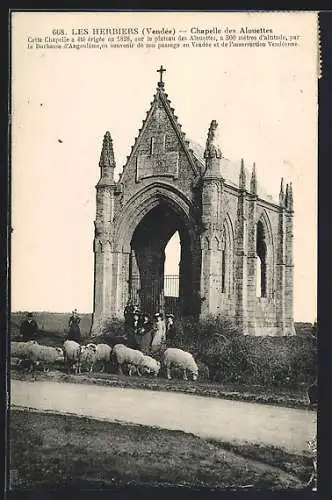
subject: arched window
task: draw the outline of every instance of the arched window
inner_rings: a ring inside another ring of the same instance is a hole
[[[221,289],[222,293],[225,293],[226,289],[226,247],[225,234],[223,234],[221,250],[221,278],[222,276],[221,285]]]
[[[264,227],[262,221],[258,221],[257,226],[256,252],[257,256],[257,287],[256,289],[258,297],[267,297],[267,250],[265,238],[265,232]]]
[[[233,231],[231,222],[229,216],[227,215],[224,222],[223,226],[221,244],[221,266],[220,270],[221,274],[221,292],[226,294],[231,294],[233,290],[233,274],[234,244]]]

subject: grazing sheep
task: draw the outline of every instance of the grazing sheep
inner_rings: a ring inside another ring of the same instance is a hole
[[[167,378],[171,380],[171,367],[173,366],[183,370],[183,379],[187,381],[187,371],[191,374],[194,381],[198,379],[198,368],[196,363],[192,355],[188,352],[175,348],[169,348],[164,352],[163,359],[163,365],[165,366],[167,373]]]
[[[95,366],[97,363],[101,363],[102,367],[100,371],[102,372],[105,370],[105,366],[110,362],[111,358],[112,349],[109,345],[105,344],[97,344],[95,353],[94,358],[94,362],[92,367],[92,371],[94,371]]]
[[[95,358],[96,350],[96,345],[94,344],[89,344],[85,346],[81,346],[80,356],[79,361],[78,372],[81,373],[82,368],[85,369],[90,372],[92,371],[93,366]]]
[[[67,366],[68,374],[70,371],[70,369],[74,370],[76,374],[80,372],[80,364],[81,346],[77,342],[70,340],[66,340],[63,345],[64,359]]]
[[[27,359],[30,350],[32,345],[38,345],[37,341],[33,340],[26,342],[14,342],[16,341],[11,342],[11,357],[16,358],[23,359]]]
[[[131,370],[130,366],[132,365],[136,367],[139,374],[139,368],[141,361],[144,356],[142,352],[128,347],[122,344],[118,344],[114,346],[112,353],[113,357],[116,362],[118,369],[118,374],[123,374],[122,367],[125,364],[129,366],[129,375],[131,375]]]
[[[81,346],[80,363],[80,370],[82,366],[86,368],[91,372],[94,371],[95,367],[98,363],[102,363],[101,372],[105,371],[105,365],[110,362],[112,349],[109,345],[105,344],[96,344],[90,343],[85,346]]]
[[[139,370],[141,370],[145,373],[149,374],[153,374],[154,376],[158,376],[161,367],[161,363],[150,356],[144,355],[140,362],[139,367],[138,365]]]
[[[51,365],[57,362],[64,362],[64,355],[63,350],[59,347],[53,347],[42,345],[36,344],[38,345],[32,345],[29,350],[28,359],[32,362],[31,370],[35,368],[39,363],[46,366]]]

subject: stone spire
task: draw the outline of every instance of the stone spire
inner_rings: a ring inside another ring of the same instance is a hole
[[[109,131],[107,131],[104,136],[103,141],[102,149],[100,158],[99,165],[101,169],[101,175],[100,182],[107,183],[107,181],[112,182],[114,181],[114,170],[116,166],[114,156],[113,145],[111,135]]]
[[[289,190],[289,185],[287,182],[286,187],[284,201],[285,206],[288,210],[288,206]]]
[[[292,182],[289,183],[288,196],[288,200],[287,207],[289,211],[293,211],[293,193]]]
[[[241,164],[239,178],[239,188],[242,190],[246,190],[246,175],[244,165],[244,161],[245,160],[241,159]]]
[[[204,156],[206,163],[206,167],[205,176],[209,177],[210,176],[221,177],[220,162],[222,155],[219,145],[218,125],[216,120],[212,120],[208,131],[208,135],[206,143],[206,147],[204,152]]]
[[[256,170],[256,166],[254,162],[253,164],[252,173],[251,177],[250,186],[250,190],[251,194],[256,195],[257,195],[257,183]]]
[[[107,131],[104,136],[103,141],[102,149],[100,158],[99,165],[102,168],[115,168],[115,162],[114,158],[113,145],[111,135],[109,131]]]
[[[204,155],[205,158],[217,158],[221,159],[222,155],[219,145],[218,126],[218,122],[217,124],[216,120],[212,120],[209,128]]]
[[[279,195],[279,205],[282,207],[286,206],[285,205],[285,201],[284,184],[284,178],[281,178],[280,190]]]

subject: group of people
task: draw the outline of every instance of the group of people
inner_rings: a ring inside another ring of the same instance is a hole
[[[164,315],[158,311],[152,316],[144,312],[141,312],[138,307],[129,303],[126,307],[124,312],[125,322],[125,330],[130,346],[140,350],[146,354],[151,354],[159,352],[162,347],[174,347],[176,332],[173,313]],[[24,341],[36,340],[38,329],[38,324],[30,311],[20,325],[20,333]],[[68,329],[67,340],[72,340],[81,343],[80,318],[76,308],[68,320]]]
[[[144,354],[156,354],[164,347],[173,347],[176,334],[176,330],[174,322],[174,314],[167,314],[164,316],[161,312],[156,312],[152,317],[148,314],[139,310],[138,306],[129,303],[126,307],[124,312],[125,322],[125,330],[128,336],[129,343],[131,347],[141,350]]]
[[[22,337],[23,341],[28,341],[35,340],[38,332],[38,325],[31,312],[28,312],[25,319],[21,322],[20,329],[20,333]],[[80,325],[80,318],[76,308],[69,319],[68,325],[69,329],[67,337],[68,340],[73,340],[80,343],[81,339]]]

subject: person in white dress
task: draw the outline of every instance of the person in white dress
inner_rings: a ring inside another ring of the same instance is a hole
[[[166,324],[164,319],[161,313],[157,313],[154,315],[153,336],[151,346],[151,352],[152,354],[160,352],[160,350],[166,343]]]

